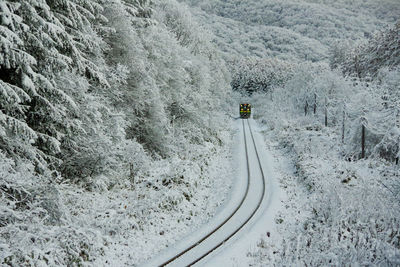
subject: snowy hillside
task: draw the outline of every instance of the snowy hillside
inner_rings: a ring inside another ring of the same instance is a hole
[[[277,1],[270,0],[266,1],[259,1],[255,0],[247,1],[230,0],[226,1],[205,0],[201,1],[191,0],[182,0],[194,7],[193,11],[205,26],[210,27],[216,36],[215,41],[222,50],[227,58],[246,56],[251,56],[260,58],[269,57],[277,57],[281,59],[296,61],[319,61],[327,59],[330,47],[337,42],[358,42],[385,26],[394,23],[398,17],[400,10],[397,0],[389,0],[377,1],[373,0],[365,1],[358,0],[352,1],[293,0]]]
[[[225,114],[229,97],[229,74],[215,47],[210,43],[211,35],[199,27],[187,9],[175,1],[109,1],[91,0],[19,1],[7,0],[0,2],[0,251],[0,265],[18,266],[69,265],[99,264],[106,265],[114,260],[130,265],[146,258],[210,216],[223,199],[228,185],[228,161],[222,159],[229,156],[230,125]],[[127,243],[131,251],[122,258],[115,254],[115,249],[127,248]],[[207,112],[212,106],[214,113]]]

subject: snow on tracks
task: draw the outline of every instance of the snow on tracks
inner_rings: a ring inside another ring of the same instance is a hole
[[[220,215],[223,214],[226,216],[217,216],[218,221],[214,221],[196,233],[194,233],[194,237],[183,240],[167,251],[161,254],[146,264],[149,266],[161,266],[165,265],[172,266],[185,266],[195,264],[220,247],[242,229],[254,216],[259,209],[262,203],[267,201],[266,194],[266,183],[264,173],[256,143],[249,120],[242,120],[242,128],[243,132],[240,144],[243,148],[238,151],[244,155],[240,159],[246,166],[247,173],[240,173],[241,179],[246,181],[242,184],[246,191],[231,200],[236,203],[233,208],[227,207],[228,212],[221,211]]]

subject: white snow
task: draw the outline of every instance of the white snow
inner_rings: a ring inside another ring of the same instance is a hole
[[[235,141],[232,149],[233,161],[231,166],[235,166],[231,173],[232,185],[228,195],[223,205],[218,208],[213,218],[205,223],[200,229],[194,229],[187,234],[179,241],[172,246],[160,253],[149,261],[145,262],[145,266],[154,266],[159,265],[194,244],[204,236],[211,232],[214,229],[232,213],[240,203],[246,191],[247,178],[246,163],[243,159],[244,151],[243,133],[240,121],[239,120],[234,124],[237,131],[234,138]]]
[[[277,235],[275,218],[282,205],[281,201],[285,199],[285,192],[279,187],[278,176],[274,169],[274,160],[270,151],[266,150],[263,137],[257,124],[253,119],[248,119],[252,127],[258,152],[266,180],[265,188],[266,192],[262,204],[257,212],[247,225],[240,230],[233,238],[229,240],[221,247],[200,262],[200,265],[209,266],[248,266],[251,260],[247,256],[249,250],[253,250],[261,237],[266,238],[268,232],[271,238],[278,241]],[[254,152],[250,154],[250,162],[257,162]],[[252,167],[251,171],[257,171],[258,165]],[[259,183],[257,187],[261,186]],[[244,144],[238,144],[241,146]]]
[[[200,266],[285,266],[400,265],[400,171],[399,167],[400,143],[400,24],[388,25],[397,22],[400,9],[397,0],[295,0],[242,1],[238,0],[158,0],[131,1],[65,0],[65,5],[47,4],[44,0],[18,1],[0,1],[0,67],[3,71],[0,86],[0,265],[55,266],[59,265],[108,266],[160,265],[173,256],[196,243],[227,219],[243,200],[243,205],[227,223],[203,242],[173,262],[171,266],[186,266],[215,247],[220,246],[196,264]],[[240,96],[253,105],[252,119],[229,121],[228,114],[237,109],[236,94],[230,90],[254,94],[250,97]],[[223,244],[218,246],[247,220],[262,196],[264,201],[247,224]],[[242,132],[243,122],[251,124],[256,144],[254,148],[248,127]],[[245,158],[245,134],[250,159]],[[361,139],[367,141],[361,149]]]
[[[265,150],[264,141],[255,122],[249,119],[253,132],[266,182],[264,186],[256,154],[247,122],[245,120],[246,138],[248,147],[250,170],[250,178],[249,195],[243,203],[243,207],[239,209],[229,221],[208,238],[168,265],[171,266],[183,266],[191,263],[222,242],[228,236],[242,225],[256,208],[258,201],[262,195],[263,188],[265,185],[265,193],[262,204],[248,223],[237,233],[219,248],[196,264],[210,266],[239,264],[241,266],[248,265],[251,258],[246,258],[249,248],[254,247],[260,237],[269,235],[272,239],[277,236],[276,226],[274,218],[281,207],[281,200],[285,195],[278,185],[278,181],[273,168],[273,159],[270,153]],[[144,266],[153,266],[160,265],[187,248],[193,245],[212,230],[220,225],[241,202],[247,187],[247,167],[243,129],[242,124],[244,120],[236,120],[235,124],[237,133],[235,140],[235,155],[233,165],[237,168],[233,177],[234,183],[233,188],[226,204],[219,209],[213,219],[201,228],[189,234],[179,242],[148,262]]]

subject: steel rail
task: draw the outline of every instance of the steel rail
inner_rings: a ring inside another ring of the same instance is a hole
[[[263,170],[261,165],[261,161],[259,155],[255,141],[255,139],[249,122],[247,119],[247,122],[250,132],[255,151],[262,177],[262,184],[263,182],[262,190],[262,194],[259,200],[255,209],[254,210],[246,220],[245,222],[244,222],[232,233],[221,242],[219,243],[206,253],[189,264],[189,266],[194,264],[198,262],[205,257],[214,251],[222,245],[232,237],[244,227],[250,220],[255,214],[261,205],[263,201],[265,194],[265,178]],[[247,161],[248,163],[248,156],[246,153]],[[248,165],[248,170],[249,168],[249,163]]]
[[[250,169],[248,149],[245,127],[244,121],[242,121],[243,130],[245,147],[247,167],[247,185],[245,194],[240,203],[235,209],[224,221],[202,238],[194,244],[181,252],[159,266],[164,266],[169,264],[198,245],[209,237],[217,231],[231,219],[242,206],[244,202],[247,197],[249,191],[250,181]],[[219,243],[207,252],[187,265],[190,266],[198,262],[205,257],[214,251],[227,241],[232,237],[246,225],[255,214],[261,205],[265,195],[265,178],[263,170],[261,166],[261,161],[258,153],[257,148],[252,130],[250,124],[247,119],[247,122],[256,154],[256,155],[261,173],[263,186],[262,187],[262,195],[259,200],[255,209],[250,215],[240,226],[221,242]]]
[[[243,130],[245,146],[246,159],[247,163],[247,181],[246,190],[244,195],[239,204],[231,214],[221,223],[215,228],[202,238],[192,245],[176,255],[163,263],[159,266],[164,266],[169,264],[198,245],[209,237],[213,234],[229,221],[240,208],[247,197],[249,191],[250,177],[249,161],[248,156],[247,142],[246,137],[244,121],[242,121]]]

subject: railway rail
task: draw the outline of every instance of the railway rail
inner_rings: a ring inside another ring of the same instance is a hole
[[[260,207],[265,197],[265,187],[266,181],[255,139],[253,133],[249,120],[242,120],[243,133],[245,149],[247,169],[247,182],[245,194],[244,194],[237,207],[220,223],[195,243],[165,260],[156,265],[163,266],[169,265],[186,266],[194,265],[219,248],[241,230],[254,216]],[[255,189],[255,185],[260,183],[259,181],[255,181],[255,179],[261,179],[262,181],[261,192],[258,193],[258,199],[254,200],[254,195],[251,191]],[[254,153],[257,160],[257,162],[250,162],[250,153]],[[255,165],[258,165],[260,175],[253,175],[252,172],[255,172]],[[217,236],[217,235],[224,237],[216,239],[212,237]],[[245,217],[242,213],[246,213]],[[229,231],[225,230],[224,228],[228,229]],[[203,246],[203,248],[198,247]]]

